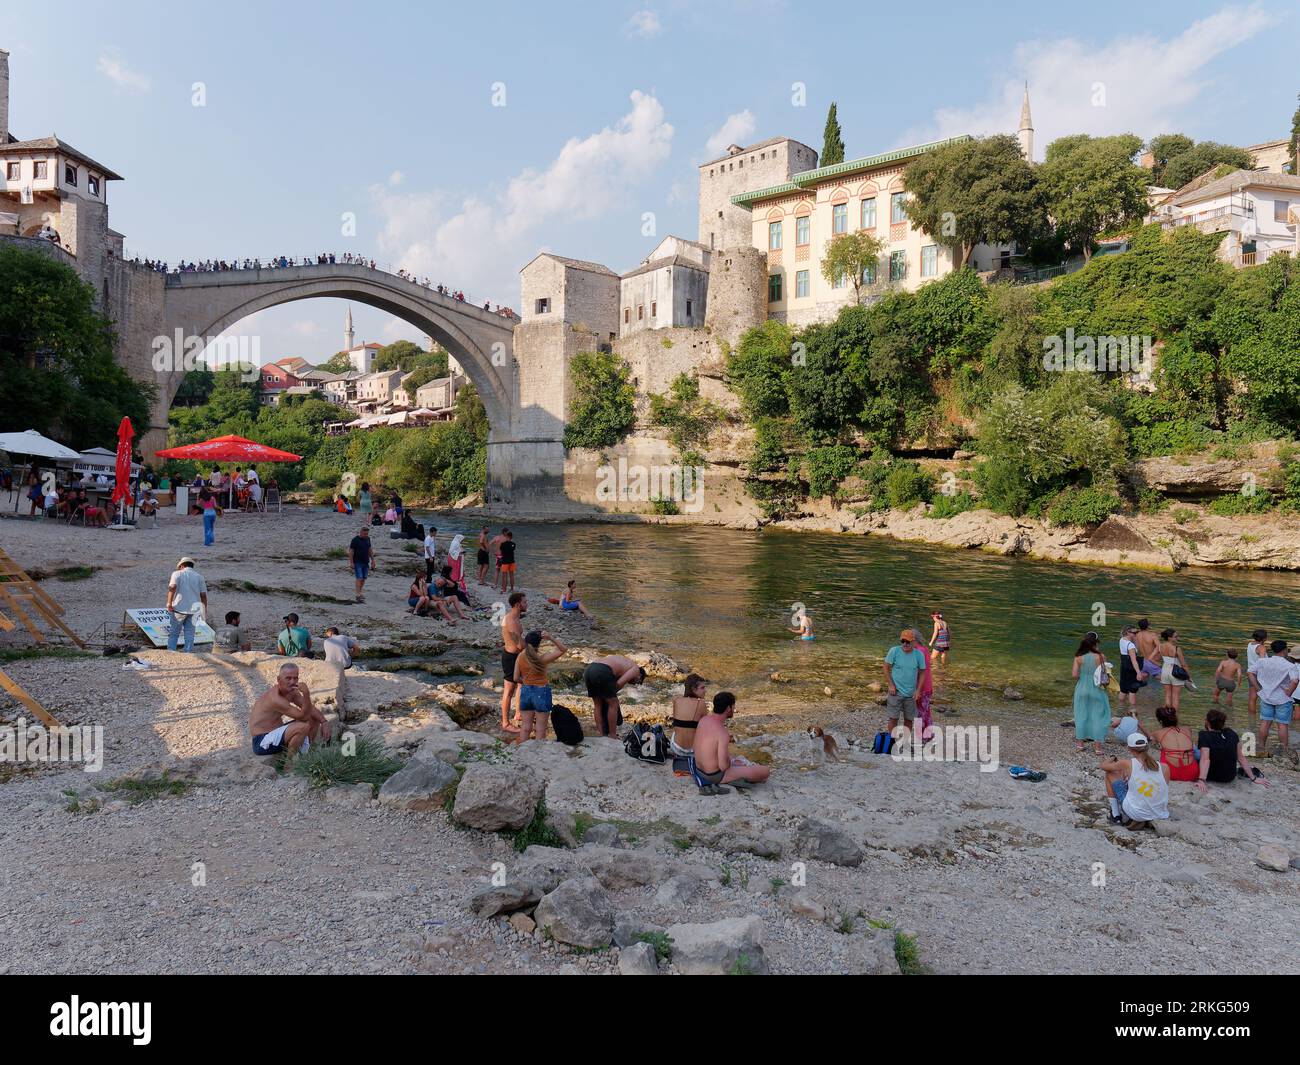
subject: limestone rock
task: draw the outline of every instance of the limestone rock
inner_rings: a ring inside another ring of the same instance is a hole
[[[1003,697],[1010,701],[1022,701],[1024,698],[1024,694],[1017,689],[1008,687],[1003,690]]]
[[[476,892],[468,902],[469,909],[481,918],[489,918],[502,913],[512,913],[532,907],[541,900],[543,893],[535,884],[526,881],[514,880],[500,886],[493,885]]]
[[[666,930],[673,942],[672,964],[682,973],[688,975],[767,975],[768,966],[764,951],[765,937],[761,920],[755,914],[740,918],[733,918],[711,923],[674,924]]]
[[[639,936],[649,933],[657,933],[665,931],[662,927],[638,916],[626,913],[620,913],[616,920],[613,931],[613,940],[615,945],[621,948],[630,946],[637,942]]]
[[[673,911],[679,911],[693,903],[700,893],[702,886],[700,879],[692,874],[685,873],[672,876],[659,885],[654,898],[654,906]]]
[[[455,783],[458,775],[457,770],[447,763],[436,758],[417,758],[412,759],[400,770],[384,782],[380,789],[378,797],[381,804],[414,811],[432,810],[441,806],[447,789]]]
[[[864,854],[863,847],[845,832],[830,823],[813,818],[805,818],[799,827],[796,845],[799,852],[803,857],[815,859],[842,866],[854,867],[861,864]]]
[[[620,950],[618,967],[620,975],[658,975],[658,964],[654,949],[649,943],[639,942]]]
[[[535,921],[525,913],[521,912],[515,912],[509,918],[509,923],[514,930],[523,935],[532,935],[536,927]]]
[[[1279,872],[1286,872],[1290,865],[1291,858],[1286,848],[1277,844],[1263,844],[1259,849],[1256,859],[1257,863],[1264,868]]]
[[[794,888],[787,886],[781,889],[779,896],[781,900],[792,913],[808,917],[817,922],[824,922],[829,914],[825,905],[806,888]]]
[[[456,763],[463,760],[467,752],[494,748],[498,741],[482,733],[459,729],[452,729],[447,731],[441,731],[429,736],[421,745],[418,752],[418,757],[429,759],[438,759],[448,763]]]
[[[331,804],[344,806],[356,809],[362,809],[368,807],[373,796],[373,787],[370,783],[361,782],[350,785],[338,785],[327,789],[325,793],[325,800]]]
[[[614,923],[613,904],[605,890],[593,876],[565,880],[553,891],[542,898],[533,917],[539,927],[548,932],[555,941],[573,946],[591,949],[606,947],[611,943]]]
[[[853,934],[849,939],[845,970],[846,975],[899,975],[900,971],[897,964],[894,948],[894,934],[888,930],[872,929],[865,934]]]
[[[530,824],[544,790],[544,782],[532,768],[523,765],[477,763],[467,769],[458,787],[452,815],[457,822],[483,831],[518,830]]]
[[[534,845],[527,848],[516,864],[511,876],[536,883],[545,892],[553,891],[561,882],[572,874],[577,865],[572,854],[562,849]]]
[[[588,827],[583,837],[583,843],[616,848],[619,844],[619,831],[617,825],[609,823],[598,823]]]

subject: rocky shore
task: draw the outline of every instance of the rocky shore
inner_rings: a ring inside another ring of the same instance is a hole
[[[1239,783],[1200,796],[1187,784],[1173,784],[1172,819],[1152,833],[1110,826],[1093,757],[1061,752],[1040,784],[1011,780],[1004,766],[1024,742],[1008,724],[999,768],[985,773],[975,761],[898,760],[864,753],[856,744],[876,722],[827,721],[842,742],[834,759],[802,731],[738,726],[744,754],[774,767],[770,782],[752,791],[702,798],[690,781],[627,756],[618,742],[589,737],[579,746],[504,743],[491,664],[498,637],[485,600],[472,621],[454,628],[403,613],[402,544],[382,539],[368,604],[347,601],[348,573],[331,553],[343,527],[331,514],[288,512],[277,520],[232,516],[219,528],[218,548],[199,556],[217,614],[238,608],[263,647],[288,608],[329,619],[367,644],[363,671],[304,661],[304,678],[339,728],[383,747],[401,766],[384,784],[322,786],[247,754],[246,713],[281,661],[261,650],[225,658],[139,651],[143,669],[122,669],[124,655],[37,656],[6,662],[4,668],[67,724],[102,724],[106,750],[102,773],[51,764],[0,768],[0,797],[10,814],[0,829],[0,925],[11,947],[0,963],[9,972],[371,972],[666,973],[1140,972],[1158,957],[1163,972],[1300,972],[1290,937],[1275,934],[1300,919],[1300,834],[1294,815],[1300,779],[1280,760],[1267,765],[1271,789]],[[116,628],[125,607],[156,605],[176,557],[194,550],[192,524],[164,521],[154,533],[94,533],[41,523],[0,522],[6,550],[45,578],[81,634],[108,623],[110,644],[129,642]],[[619,638],[552,611],[542,621],[578,650],[557,673],[558,699],[591,720],[573,685],[579,663]],[[638,715],[656,715],[685,664],[647,653],[653,683]],[[61,582],[56,573],[93,565],[89,578]],[[15,721],[18,708],[0,702],[3,723]],[[3,649],[31,642],[6,633]]]

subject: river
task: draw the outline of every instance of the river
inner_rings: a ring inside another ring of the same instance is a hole
[[[660,650],[711,679],[711,690],[730,687],[748,704],[772,710],[827,701],[843,704],[868,702],[863,684],[881,678],[880,659],[905,625],[930,637],[930,611],[942,610],[951,627],[953,648],[937,694],[943,700],[1004,705],[1000,690],[1009,685],[1025,693],[1024,713],[1068,719],[1072,691],[1071,660],[1082,633],[1098,630],[1105,653],[1116,662],[1121,626],[1148,616],[1153,628],[1177,627],[1199,695],[1187,695],[1198,719],[1208,706],[1214,668],[1228,646],[1243,652],[1251,630],[1261,626],[1286,637],[1300,586],[1298,574],[1242,570],[1186,570],[1176,574],[1031,561],[868,537],[773,530],[747,531],[689,525],[513,523],[522,584],[558,598],[568,577],[577,578],[585,606],[603,622],[592,642],[604,644],[626,635],[626,650]],[[817,640],[803,643],[787,630],[795,603],[803,603],[816,628]],[[477,528],[460,527],[460,515],[437,514],[439,533],[465,532],[471,561]],[[540,602],[532,602],[527,627],[546,624]],[[769,682],[774,670],[790,676],[787,686]],[[1142,702],[1151,703],[1158,691],[1149,687]],[[1240,721],[1244,695],[1233,717]]]

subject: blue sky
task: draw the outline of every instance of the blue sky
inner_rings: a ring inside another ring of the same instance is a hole
[[[1023,80],[1030,82],[1039,157],[1049,139],[1068,132],[1157,134],[1171,131],[1243,145],[1287,135],[1300,81],[1295,55],[1297,16],[1292,4],[1146,3],[842,6],[834,11],[778,1],[439,4],[378,2],[89,3],[67,0],[57,6],[7,4],[0,45],[11,52],[11,127],[21,138],[56,134],[125,177],[110,187],[111,222],[132,252],[170,260],[352,250],[466,290],[471,296],[518,306],[517,269],[543,248],[629,270],[667,233],[696,237],[696,165],[715,154],[708,146],[788,134],[820,149],[826,107],[836,99],[850,158],[959,132],[1014,131]],[[234,331],[260,335],[263,355],[325,359],[341,345],[343,303],[322,299],[281,307],[246,320]],[[412,329],[362,305],[353,305],[359,339],[414,337]],[[654,212],[658,237],[642,236],[643,213]],[[356,237],[341,235],[345,212],[356,215]],[[793,106],[795,82],[806,85],[806,106]],[[505,106],[493,106],[493,84],[504,85]],[[195,82],[203,82],[204,106],[193,106]]]

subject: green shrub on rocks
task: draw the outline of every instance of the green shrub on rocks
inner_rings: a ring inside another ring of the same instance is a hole
[[[1075,525],[1086,526],[1099,524],[1122,507],[1119,496],[1095,485],[1085,487],[1068,489],[1057,496],[1046,510],[1049,523],[1059,526]]]
[[[570,419],[564,430],[564,444],[566,448],[599,449],[616,445],[629,434],[635,425],[635,388],[631,381],[631,368],[617,355],[601,352],[579,352],[570,360],[569,371],[571,392]]]
[[[320,743],[313,744],[310,750],[295,757],[290,764],[292,772],[309,780],[314,788],[325,788],[338,785],[368,783],[377,788],[401,768],[403,763],[389,754],[381,743],[369,737],[358,737],[350,744],[336,742],[328,744]]]

